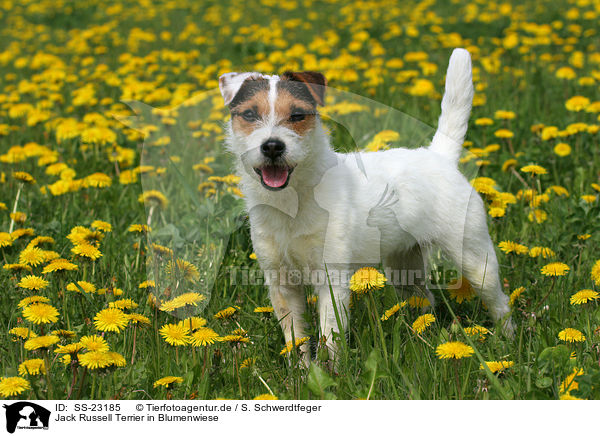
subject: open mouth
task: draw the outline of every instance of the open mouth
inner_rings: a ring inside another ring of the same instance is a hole
[[[294,168],[281,165],[268,164],[258,168],[254,168],[254,170],[261,178],[261,182],[264,187],[270,190],[275,190],[273,191],[284,189],[287,185]]]

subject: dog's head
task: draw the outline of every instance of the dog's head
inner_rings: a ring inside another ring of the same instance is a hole
[[[280,76],[272,76],[254,73],[224,73],[219,80],[220,89],[225,103],[231,111],[231,128],[228,139],[231,150],[240,158],[246,170],[259,180],[267,190],[280,190],[286,187],[295,168],[300,165],[311,155],[312,135],[319,122],[317,110],[317,106],[323,104],[326,84],[326,79],[322,74],[314,72],[287,72]]]

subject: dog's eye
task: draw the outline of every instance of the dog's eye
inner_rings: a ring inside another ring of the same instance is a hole
[[[294,122],[298,122],[304,120],[306,116],[306,113],[301,111],[295,111],[290,115],[289,120],[289,121]]]
[[[253,122],[258,120],[258,114],[254,111],[249,109],[247,110],[246,110],[240,114],[244,120],[248,121],[249,122]]]

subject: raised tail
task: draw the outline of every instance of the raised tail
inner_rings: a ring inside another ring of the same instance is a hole
[[[448,159],[457,164],[462,150],[462,146],[467,130],[474,92],[472,78],[471,58],[468,51],[461,48],[456,48],[450,58],[446,77],[445,90],[441,105],[441,113],[438,123],[438,128],[429,147],[432,151],[444,156]]]

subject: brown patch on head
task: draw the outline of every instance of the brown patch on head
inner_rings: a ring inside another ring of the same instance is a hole
[[[242,133],[247,136],[257,127],[257,122],[262,119],[266,119],[270,112],[269,97],[269,81],[265,79],[247,79],[242,85],[237,93],[229,105],[232,117],[232,125],[234,130]]]
[[[278,120],[287,127],[295,131],[298,135],[302,136],[315,126],[316,114],[316,108],[314,104],[303,98],[299,97],[284,86],[278,88],[277,98],[275,102],[275,114]],[[278,82],[282,84],[286,82]]]
[[[324,75],[318,72],[311,71],[295,72],[287,71],[281,76],[282,81],[295,82],[303,85],[316,104],[323,105],[327,81]]]

